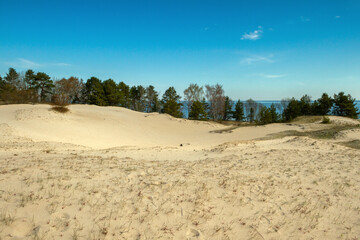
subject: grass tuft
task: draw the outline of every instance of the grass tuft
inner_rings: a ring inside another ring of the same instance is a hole
[[[323,116],[321,123],[324,124],[329,124],[330,122],[330,118],[326,116]]]
[[[335,126],[331,128],[328,128],[319,130],[311,131],[301,132],[294,130],[285,131],[273,134],[268,135],[267,137],[261,138],[261,140],[266,140],[283,138],[289,136],[305,136],[310,137],[316,139],[335,139],[339,133],[346,130],[357,129],[360,127],[358,126],[352,126],[346,125],[348,126]]]
[[[351,140],[353,141],[343,142],[339,144],[341,145],[352,148],[356,149],[360,149],[360,140]]]
[[[69,109],[65,106],[53,106],[52,105],[51,110],[61,113],[65,113],[69,111]]]

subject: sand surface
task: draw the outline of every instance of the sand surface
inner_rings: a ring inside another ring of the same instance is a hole
[[[336,140],[322,140],[305,137],[287,137],[268,140],[259,140],[272,134],[289,130],[305,131],[325,128],[321,123],[303,124],[275,124],[253,127],[242,127],[225,131],[229,127],[213,123],[176,119],[164,114],[149,114],[134,112],[123,108],[76,105],[70,106],[70,113],[62,114],[51,111],[49,105],[0,105],[0,239],[359,239],[360,232],[360,151],[340,145]],[[360,139],[360,131],[348,130],[341,135],[341,141]],[[335,124],[357,124],[356,120],[331,118]]]

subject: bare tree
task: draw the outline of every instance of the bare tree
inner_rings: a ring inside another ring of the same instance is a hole
[[[290,98],[285,98],[281,100],[280,103],[278,103],[275,105],[279,112],[282,114],[285,109],[286,109],[288,105],[291,100]]]
[[[82,81],[79,81],[79,79],[75,77],[71,77],[67,79],[65,78],[64,78],[55,82],[55,92],[53,97],[55,102],[56,101],[62,105],[64,105],[72,103],[78,99],[80,99],[83,86],[83,85]]]
[[[188,88],[184,90],[184,97],[187,107],[189,113],[193,102],[197,101],[201,102],[204,97],[204,92],[203,87],[200,87],[196,84],[190,84]]]
[[[218,120],[223,118],[225,109],[225,100],[224,91],[222,87],[222,85],[217,84],[212,86],[208,85],[204,86],[206,87],[206,97],[210,104],[210,115],[214,120]]]
[[[259,111],[260,111],[261,106],[262,105],[257,102],[250,98],[251,99],[246,100],[245,105],[246,116],[248,120],[248,121],[253,122],[255,119]]]

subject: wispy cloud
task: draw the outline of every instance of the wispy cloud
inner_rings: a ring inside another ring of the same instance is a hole
[[[29,68],[37,68],[41,66],[41,64],[35,62],[22,58],[18,58],[16,63],[14,64],[18,66],[16,67]]]
[[[272,53],[271,55],[267,56],[252,56],[243,58],[241,61],[242,64],[252,64],[258,62],[263,62],[272,63],[274,62]]]
[[[338,15],[339,16],[335,16],[336,19],[338,19],[342,17]]]
[[[58,66],[71,66],[71,64],[65,63],[55,63],[51,65]]]
[[[257,40],[261,38],[263,31],[261,26],[259,26],[257,30],[255,30],[252,32],[248,33],[244,33],[242,36],[241,40]]]
[[[280,75],[272,74],[261,74],[262,77],[270,79],[282,78],[286,76],[285,74],[278,74]]]
[[[300,18],[302,22],[310,22],[311,20],[311,19],[307,17],[301,16]]]
[[[11,67],[32,69],[36,69],[42,67],[57,66],[62,67],[67,66],[71,66],[71,64],[65,63],[38,63],[27,59],[21,58],[17,58],[16,61],[10,62],[5,62],[5,64],[10,66]]]

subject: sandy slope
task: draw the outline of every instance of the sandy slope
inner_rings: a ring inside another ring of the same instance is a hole
[[[137,113],[127,109],[76,105],[71,107],[71,112],[64,115],[49,111],[49,105],[10,105],[0,107],[0,239],[357,239],[360,234],[360,151],[339,145],[332,141],[323,141],[302,137],[292,137],[263,141],[253,139],[286,130],[303,130],[323,127],[316,124],[293,125],[275,124],[263,127],[240,128],[228,133],[210,133],[215,130],[224,129],[222,125],[176,119],[166,115]],[[360,139],[358,130],[343,135],[351,139]]]
[[[257,127],[253,129],[244,128],[236,130],[233,134],[215,134],[210,131],[227,128],[218,124],[181,119],[177,119],[165,114],[152,113],[148,114],[132,111],[124,108],[112,107],[104,107],[80,105],[74,105],[70,107],[71,112],[63,114],[51,111],[49,105],[8,105],[0,107],[1,119],[1,123],[5,123],[11,127],[16,135],[30,138],[35,141],[50,141],[70,143],[97,148],[103,148],[123,146],[156,146],[160,145],[173,146],[186,145],[203,146],[216,145],[227,141],[240,140],[247,140],[264,136],[269,133],[277,132],[285,127],[276,125]],[[298,127],[289,127],[285,129],[297,129]]]

